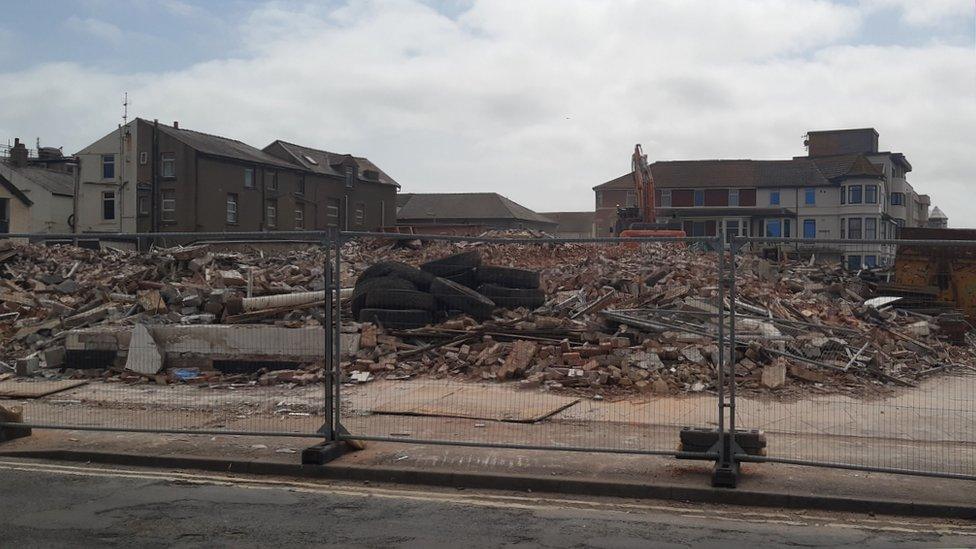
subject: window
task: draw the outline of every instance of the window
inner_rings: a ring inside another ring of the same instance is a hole
[[[729,191],[728,204],[730,206],[739,206],[739,189],[732,189]]]
[[[238,195],[230,192],[227,196],[226,211],[226,222],[229,224],[238,224]]]
[[[142,165],[146,165],[148,162],[148,153],[146,152],[140,152],[139,155],[139,164]]]
[[[847,220],[843,218],[841,218],[840,223],[840,239],[846,239],[846,226]]]
[[[694,190],[694,206],[699,207],[704,205],[704,190]]]
[[[353,188],[354,184],[355,176],[355,168],[352,166],[346,166],[344,171],[345,179],[345,188]]]
[[[626,207],[630,208],[631,207],[635,207],[637,203],[636,191],[627,191],[626,198]]]
[[[297,207],[294,211],[294,228],[297,230],[304,230],[304,210]]]
[[[862,204],[862,186],[858,185],[853,185],[848,187],[849,191],[848,202],[850,204]]]
[[[304,195],[306,188],[306,184],[304,176],[299,176],[299,178],[296,187],[296,191],[295,191],[297,195]]]
[[[780,219],[766,219],[765,222],[765,237],[773,237],[777,238],[782,236],[782,227]]]
[[[877,267],[877,255],[864,255],[864,265],[868,268],[872,268]]]
[[[891,199],[891,205],[904,205],[904,193],[898,192],[892,192],[890,196],[891,196],[890,201]]]
[[[357,203],[354,212],[354,217],[353,217],[355,225],[363,225],[365,221],[365,216],[366,208],[365,203],[359,202],[361,203]]]
[[[805,188],[804,193],[804,201],[805,205],[815,205],[816,201],[816,188]]]
[[[725,239],[726,243],[731,243],[733,237],[739,236],[739,230],[740,224],[739,220],[725,220]]]
[[[161,177],[168,179],[174,179],[176,176],[175,153],[161,153]]]
[[[138,211],[139,215],[150,215],[150,203],[149,196],[141,195],[138,199]]]
[[[266,226],[269,228],[273,228],[277,226],[277,201],[268,201],[266,205]]]
[[[779,189],[774,191],[770,191],[770,205],[779,205],[780,203],[780,193]]]
[[[265,171],[265,186],[267,190],[277,190],[278,186],[277,173],[273,171]]]
[[[847,238],[853,240],[858,240],[862,239],[862,218],[849,218],[848,221]]]
[[[244,173],[243,186],[246,188],[254,188],[255,185],[254,180],[254,168],[246,167],[248,168],[244,168]]]
[[[791,224],[792,220],[790,219],[783,219],[783,237],[788,238],[792,236],[791,228]]]
[[[107,155],[102,155],[102,179],[115,179],[115,154],[109,154]]]
[[[670,189],[666,190],[662,190],[661,195],[661,202],[660,207],[670,208],[672,205],[672,193]]]
[[[175,190],[162,190],[161,209],[161,218],[163,222],[174,223],[176,220],[176,205]]]
[[[840,204],[842,205],[846,204],[847,200],[846,200],[848,189],[847,191],[847,187],[841,187],[840,190],[841,190],[840,197]]]
[[[848,270],[856,271],[861,269],[861,255],[848,255]]]
[[[339,200],[331,198],[327,200],[326,211],[326,223],[330,226],[337,226],[339,219]]]
[[[803,239],[812,239],[816,238],[816,219],[807,219],[803,221]]]
[[[874,204],[878,203],[878,185],[866,185],[865,188],[865,195],[864,199],[865,203],[870,204]]]
[[[877,239],[877,218],[864,218],[864,238],[869,240],[873,240]]]
[[[8,233],[10,230],[10,198],[0,198],[0,233]]]
[[[116,216],[115,209],[115,191],[104,191],[102,194],[102,206],[103,220],[115,220]]]

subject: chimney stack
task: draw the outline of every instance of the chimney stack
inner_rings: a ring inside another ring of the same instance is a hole
[[[25,145],[17,138],[15,138],[14,146],[11,148],[9,160],[10,165],[14,167],[24,167],[28,165],[28,151]]]
[[[173,124],[174,129],[179,129],[179,125],[178,121],[174,121]]]

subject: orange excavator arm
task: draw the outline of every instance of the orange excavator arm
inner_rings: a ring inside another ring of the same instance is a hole
[[[632,158],[632,170],[637,197],[637,204],[640,210],[643,223],[656,223],[655,204],[655,192],[653,180],[647,160],[647,155],[643,153],[642,148],[640,144],[636,144]]]

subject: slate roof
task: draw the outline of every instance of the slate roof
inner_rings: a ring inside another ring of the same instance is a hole
[[[74,175],[44,168],[31,166],[15,168],[5,163],[0,163],[0,175],[11,184],[19,189],[25,187],[25,181],[35,184],[53,194],[74,197]]]
[[[582,212],[543,212],[539,214],[558,223],[557,230],[561,232],[588,233],[592,231],[592,226],[594,222],[595,212],[588,211]]]
[[[862,154],[819,157],[798,157],[788,160],[714,160],[660,161],[650,164],[650,170],[656,187],[661,188],[695,187],[700,188],[756,187],[802,187],[831,185],[837,178],[858,176],[871,177],[882,177],[883,173]],[[633,176],[629,173],[594,187],[594,190],[621,189],[633,189]]]
[[[288,152],[294,158],[295,162],[305,169],[317,173],[341,177],[343,175],[333,168],[333,164],[340,164],[345,157],[351,157],[357,165],[359,170],[358,177],[365,181],[376,181],[364,177],[363,171],[372,170],[378,172],[380,183],[390,184],[400,187],[399,183],[366,158],[320,150],[291,143],[280,140],[276,140],[264,150],[277,143]],[[310,162],[307,158],[311,158],[315,162]]]
[[[398,196],[398,220],[422,219],[428,221],[435,219],[451,220],[458,219],[511,219],[556,225],[555,221],[537,213],[496,193],[403,193]]]
[[[228,158],[274,166],[282,168],[301,169],[299,165],[280,159],[254,147],[240,141],[215,135],[159,124],[159,131],[183,143],[201,153],[213,156]]]

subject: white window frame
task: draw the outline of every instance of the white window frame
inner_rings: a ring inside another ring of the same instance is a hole
[[[101,195],[102,213],[102,219],[105,221],[114,221],[118,218],[117,205],[117,197],[115,191],[102,191]],[[112,217],[106,217],[106,205],[111,203]]]
[[[146,165],[148,162],[148,153],[144,151],[139,153],[139,164],[142,165]]]
[[[138,215],[149,215],[151,210],[150,205],[150,197],[147,195],[142,195],[137,197],[138,207]]]
[[[358,202],[354,211],[354,217],[353,221],[355,225],[359,225],[360,226],[365,224],[366,206],[365,202]]]
[[[266,205],[266,222],[268,228],[273,228],[277,227],[277,204],[272,201],[268,201]]]
[[[161,221],[168,223],[176,223],[176,202],[175,191],[169,190],[162,191],[161,206]],[[169,199],[166,197],[167,193],[172,193]]]
[[[637,206],[637,192],[634,190],[629,190],[626,194],[625,202],[625,206],[629,208]]]
[[[255,181],[254,179],[255,171],[253,167],[245,167],[243,175],[243,187],[247,189],[251,189],[255,188]]]
[[[661,192],[661,202],[660,206],[663,207],[668,208],[672,207],[672,189],[663,189]]]
[[[115,154],[102,154],[101,159],[102,179],[110,179],[114,180],[117,174],[116,167]],[[110,165],[112,168],[112,174],[109,178],[105,176],[105,168]]]
[[[176,177],[175,153],[169,152],[161,153],[161,165],[160,176],[165,179],[175,179]]]
[[[239,196],[235,193],[227,193],[226,212],[226,223],[237,225],[239,221]]]
[[[304,210],[300,208],[296,208],[294,211],[295,218],[294,221],[294,228],[297,230],[304,230]]]
[[[737,207],[739,206],[739,201],[740,197],[739,193],[739,189],[730,189],[728,195],[728,206],[732,206]]]

